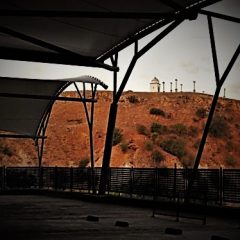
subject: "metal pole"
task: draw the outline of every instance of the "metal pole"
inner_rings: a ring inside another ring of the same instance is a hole
[[[178,92],[177,83],[178,79],[175,79],[175,92]]]
[[[170,92],[174,91],[172,89],[172,82],[170,82]]]

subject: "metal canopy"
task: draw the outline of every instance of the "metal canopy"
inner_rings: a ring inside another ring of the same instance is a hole
[[[0,77],[0,107],[1,111],[0,120],[0,129],[8,132],[12,132],[19,136],[29,137],[34,139],[38,138],[39,132],[55,100],[74,101],[90,102],[95,100],[94,99],[78,98],[73,98],[59,97],[59,94],[68,86],[73,83],[80,82],[84,84],[88,83],[90,84],[99,85],[106,89],[106,85],[96,78],[88,76],[82,76],[80,77],[54,80],[38,79],[12,78]]]
[[[200,9],[217,1],[217,0],[140,0],[120,0],[116,1],[108,0],[91,0],[87,1],[83,0],[74,1],[58,0],[53,0],[45,2],[41,1],[21,0],[8,0],[0,3],[0,58],[5,59],[64,64],[101,67],[110,70],[115,70],[117,69],[102,62],[135,41],[178,18],[184,14],[187,19],[195,18],[197,13]]]

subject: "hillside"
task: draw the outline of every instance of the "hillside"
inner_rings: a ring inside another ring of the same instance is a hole
[[[137,93],[129,91],[124,93],[120,101],[116,126],[122,135],[122,141],[113,147],[111,166],[126,167],[173,167],[175,163],[180,167],[192,165],[206,120],[206,116],[200,110],[208,112],[212,97],[208,95],[195,93]],[[54,106],[47,130],[47,138],[44,153],[43,166],[84,166],[89,160],[88,128],[82,103],[56,102]],[[201,167],[240,167],[240,149],[238,145],[240,141],[240,101],[220,98],[216,111],[218,118],[217,129],[212,129],[212,134],[208,137],[201,163]],[[0,165],[11,166],[35,166],[37,163],[35,147],[31,140],[9,139],[0,139]],[[111,92],[101,91],[97,94],[98,101],[95,106],[94,134],[95,152],[95,166],[101,166],[109,108],[111,101]],[[64,95],[73,96],[75,92],[65,92]],[[199,110],[200,114],[195,114]]]

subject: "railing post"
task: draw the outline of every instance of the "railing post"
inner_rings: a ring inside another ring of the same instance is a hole
[[[70,190],[72,193],[73,189],[73,167],[70,167]]]
[[[176,200],[176,185],[177,179],[176,181],[177,177],[176,174],[177,176],[177,167],[175,162],[174,167],[174,179],[173,186],[174,184],[173,189],[173,198],[175,202]]]
[[[222,167],[220,167],[219,172],[219,201],[221,207],[223,203],[223,171]]]
[[[57,166],[55,166],[54,171],[54,189],[57,190],[58,186],[58,170]]]

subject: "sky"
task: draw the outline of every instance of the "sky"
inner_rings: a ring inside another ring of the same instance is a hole
[[[196,81],[196,91],[210,94],[214,93],[216,86],[212,59],[207,20],[207,16],[199,15],[196,21],[192,21],[186,20],[179,26],[144,55],[138,61],[132,73],[126,86],[125,91],[130,90],[135,91],[146,92],[150,91],[150,81],[155,77],[159,78],[160,83],[165,82],[165,91],[170,91],[170,83],[177,79],[179,84],[183,84],[183,91],[193,91],[193,81]],[[98,78],[103,81],[109,86],[109,90],[112,90],[112,80],[113,76],[112,72],[102,69],[86,67],[56,65],[52,64],[18,62],[14,61],[0,60],[0,75],[10,77],[41,78],[47,78],[52,79],[73,77],[85,75],[90,75]],[[233,54],[240,43],[240,24],[217,19],[213,19],[213,25],[215,36],[220,75],[222,75]],[[240,99],[240,58],[239,56],[223,86],[220,96],[223,96],[223,89],[226,88],[226,98]],[[240,18],[240,0],[224,0],[205,9],[208,10]],[[133,56],[134,48],[132,45],[119,53],[119,63],[120,71],[118,74],[118,80],[120,83]],[[147,43],[163,29],[161,29],[142,39],[139,43],[139,47],[143,46]],[[75,90],[71,87],[66,90]]]

